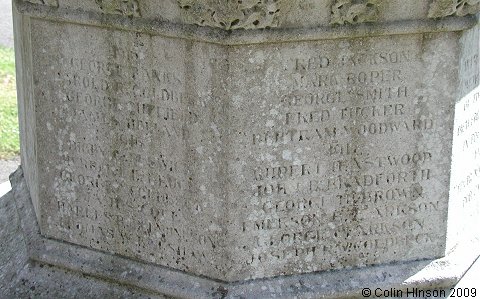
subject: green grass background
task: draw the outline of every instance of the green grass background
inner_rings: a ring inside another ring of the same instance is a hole
[[[19,134],[17,108],[16,95],[15,72],[14,50],[8,48],[0,47],[0,159],[7,159],[19,154]]]

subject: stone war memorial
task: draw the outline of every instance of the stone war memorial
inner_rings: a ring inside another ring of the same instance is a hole
[[[13,0],[22,167],[11,176],[12,191],[2,199],[2,249],[0,278],[5,298],[27,297],[42,298],[345,298],[380,297],[364,291],[382,289],[382,297],[413,297],[412,292],[448,290],[460,280],[480,254],[480,117],[478,0],[84,0]]]

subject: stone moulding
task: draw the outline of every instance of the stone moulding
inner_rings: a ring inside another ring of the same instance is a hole
[[[480,0],[435,0],[431,3],[428,15],[429,18],[440,18],[448,16],[457,16],[462,17],[471,14],[477,14],[480,10]]]
[[[186,24],[190,24],[227,30],[244,29],[262,29],[278,27],[293,5],[295,1],[281,0],[245,0],[241,1],[233,0],[222,1],[218,0],[175,0],[182,12]],[[335,25],[357,24],[378,22],[381,0],[332,0],[330,24]],[[480,12],[480,0],[431,0],[427,18],[436,19],[451,16],[462,17]],[[94,0],[102,13],[132,17],[141,17],[138,0]],[[13,0],[17,2],[28,3],[57,8],[59,7],[59,0]]]
[[[129,17],[139,17],[141,16],[137,0],[95,0],[99,7],[104,13],[109,14],[114,14],[121,15]]]
[[[362,288],[377,288],[386,289],[393,288],[404,291],[408,288],[429,289],[433,284],[437,288],[449,288],[454,286],[476,260],[478,250],[471,250],[479,247],[480,240],[474,240],[457,247],[445,257],[440,259],[388,264],[364,268],[330,271],[227,283],[188,274],[184,272],[134,260],[43,237],[40,232],[27,185],[20,167],[11,177],[13,195],[19,216],[21,229],[25,237],[27,250],[30,260],[54,266],[117,283],[127,288],[134,287],[145,291],[149,294],[164,295],[176,298],[301,298],[330,298],[334,292],[336,298],[361,298]]]
[[[72,23],[104,27],[108,26],[113,29],[142,32],[154,35],[225,45],[236,45],[257,44],[275,42],[293,42],[317,40],[361,37],[366,35],[371,36],[414,34],[430,32],[449,32],[467,30],[478,24],[475,16],[468,16],[460,18],[448,18],[437,20],[413,20],[380,24],[377,29],[364,26],[350,27],[345,31],[343,26],[331,26],[319,27],[314,30],[292,29],[255,30],[240,30],[226,31],[220,28],[200,28],[196,25],[183,25],[157,21],[141,17],[137,18],[131,18],[126,24],[121,16],[105,19],[98,17],[93,18],[94,14],[88,12],[67,10],[61,7],[53,10],[47,6],[29,6],[25,0],[14,0],[14,5],[19,12],[29,17],[40,17],[51,21]],[[68,11],[68,18],[64,17]]]
[[[284,14],[293,1],[277,0],[245,0],[241,1],[233,0],[224,1],[218,0],[176,0],[182,10],[188,23],[205,26],[220,28],[227,30],[242,29],[260,29],[277,27],[280,20],[280,16]]]
[[[58,0],[25,0],[28,2],[34,4],[44,5],[48,6],[57,7],[59,6]]]
[[[380,0],[337,0],[332,4],[331,15],[331,19],[330,23],[333,25],[357,24],[364,23],[369,23],[378,21],[379,9]]]

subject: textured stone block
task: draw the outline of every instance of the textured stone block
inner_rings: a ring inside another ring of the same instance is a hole
[[[48,1],[18,1],[15,15],[23,168],[42,236],[134,260],[227,282],[343,269],[441,258],[464,240],[473,240],[475,235],[455,230],[455,218],[472,224],[478,212],[478,201],[472,193],[460,204],[466,179],[458,181],[450,175],[465,166],[456,158],[466,151],[475,159],[476,114],[461,116],[476,110],[479,73],[477,19],[470,15],[478,10],[477,4],[466,2],[453,8],[444,1],[226,1]]]

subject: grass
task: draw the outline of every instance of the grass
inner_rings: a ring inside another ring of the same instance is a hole
[[[19,134],[17,108],[15,77],[15,72],[14,51],[11,49],[0,47],[0,159],[7,159],[19,154]]]

